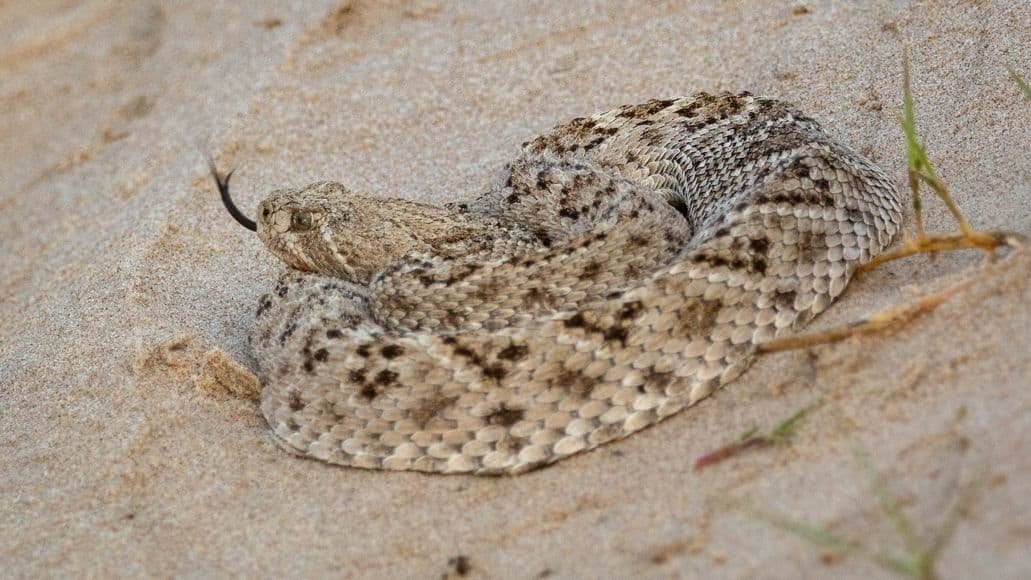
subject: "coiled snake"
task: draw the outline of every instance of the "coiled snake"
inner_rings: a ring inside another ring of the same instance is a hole
[[[824,133],[816,121],[780,101],[748,94],[700,95],[647,102],[573,120],[523,145],[515,160],[500,170],[480,197],[443,207],[360,195],[328,181],[273,193],[258,206],[256,223],[247,219],[229,200],[227,177],[218,181],[226,206],[290,267],[259,304],[250,341],[264,387],[261,408],[277,439],[294,452],[329,462],[356,467],[450,473],[519,473],[626,436],[690,406],[739,375],[752,362],[756,345],[803,325],[840,295],[855,268],[889,245],[900,227],[902,207],[898,190],[878,167]]]

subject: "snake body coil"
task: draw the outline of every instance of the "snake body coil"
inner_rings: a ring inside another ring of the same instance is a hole
[[[527,143],[478,199],[442,207],[362,196],[330,182],[275,192],[258,207],[257,233],[270,250],[291,267],[259,305],[251,342],[264,386],[261,408],[278,440],[297,453],[344,466],[449,473],[519,473],[628,435],[690,406],[739,375],[752,362],[756,345],[797,328],[828,307],[843,290],[855,268],[889,245],[901,225],[901,198],[890,180],[873,164],[827,135],[816,122],[782,102],[746,94],[701,95],[649,102],[571,121]]]

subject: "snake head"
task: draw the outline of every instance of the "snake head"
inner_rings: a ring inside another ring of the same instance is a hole
[[[374,275],[392,262],[414,253],[433,252],[442,232],[455,232],[446,210],[400,199],[382,199],[353,192],[341,184],[333,182],[317,182],[300,188],[276,190],[257,206],[256,220],[250,219],[236,207],[229,194],[229,181],[232,171],[222,176],[212,164],[211,169],[226,209],[241,225],[255,232],[268,249],[288,266],[297,270],[333,276],[358,284],[368,284]]]
[[[353,192],[341,184],[333,182],[316,182],[297,189],[283,189],[272,192],[257,208],[257,235],[271,252],[292,268],[341,278],[357,284],[368,284],[374,275],[392,262],[410,254],[430,249],[420,239],[416,226],[408,218],[423,205],[398,199],[382,199]]]
[[[283,189],[274,191],[258,205],[256,216],[256,232],[258,237],[273,254],[289,266],[297,270],[328,274],[357,282],[364,281],[365,273],[346,258],[346,253],[339,249],[337,232],[346,227],[350,217],[350,207],[356,200],[354,195],[340,184],[328,182],[318,182],[298,189]]]

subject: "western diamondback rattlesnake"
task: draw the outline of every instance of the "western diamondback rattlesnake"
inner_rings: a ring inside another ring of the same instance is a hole
[[[897,190],[879,168],[824,133],[816,122],[782,102],[746,94],[700,94],[687,98],[655,100],[572,121],[524,144],[516,159],[500,171],[485,193],[471,201],[440,207],[355,194],[335,182],[277,191],[259,205],[256,225],[241,214],[228,197],[228,176],[218,183],[228,209],[290,267],[261,300],[250,339],[264,387],[261,408],[278,440],[294,452],[333,463],[358,467],[450,473],[519,473],[628,435],[692,405],[740,374],[751,362],[757,345],[807,322],[839,296],[855,268],[888,245],[901,225],[901,202]]]

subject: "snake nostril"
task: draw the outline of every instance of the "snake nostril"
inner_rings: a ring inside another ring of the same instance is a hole
[[[263,219],[266,220],[268,219],[270,212],[269,208],[266,206],[267,207],[263,207],[261,214]]]

